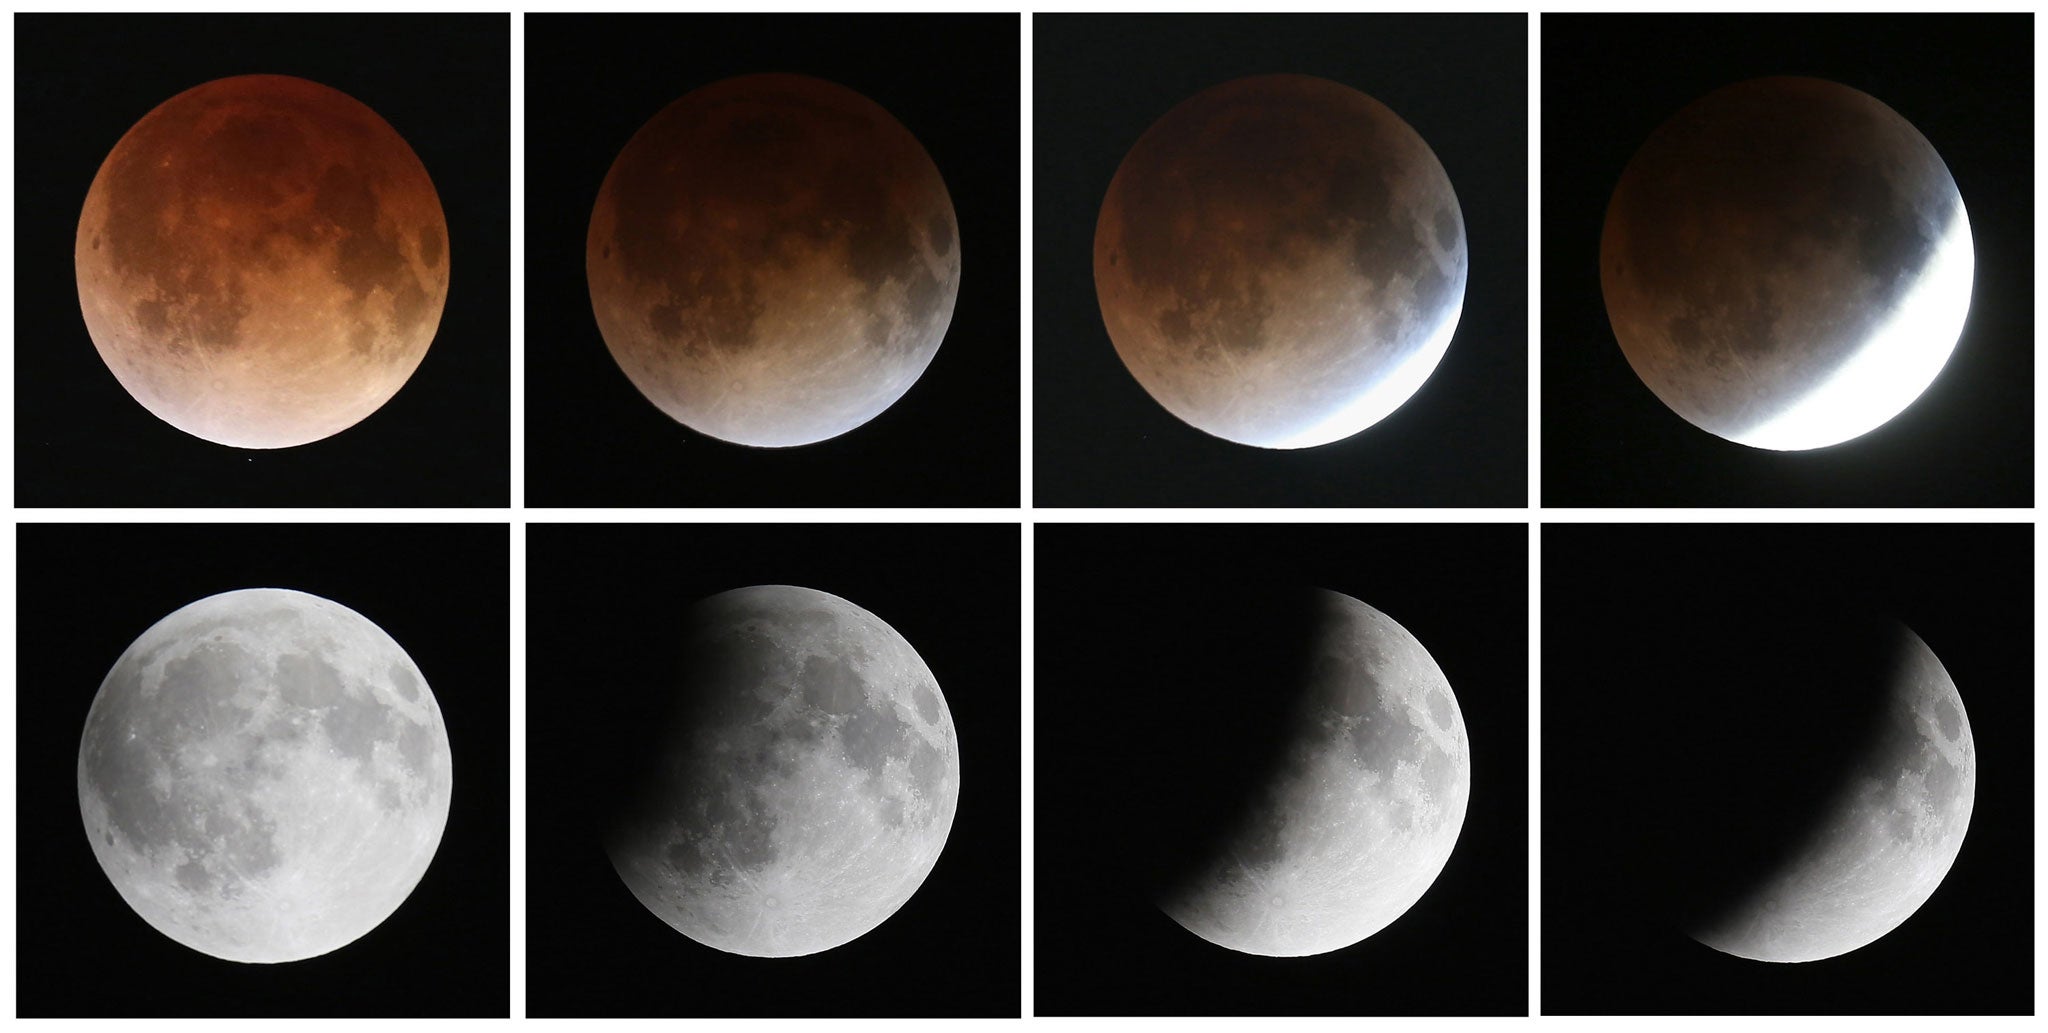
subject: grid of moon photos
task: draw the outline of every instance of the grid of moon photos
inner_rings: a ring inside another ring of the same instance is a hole
[[[13,1012],[23,1018],[970,1019],[1229,1024],[1251,1017],[1484,1018],[1574,1024],[1593,1016],[1802,1016],[1844,1030],[1880,1017],[2032,1015],[2035,1008],[2034,14],[1118,13],[971,13],[31,13],[12,15]]]

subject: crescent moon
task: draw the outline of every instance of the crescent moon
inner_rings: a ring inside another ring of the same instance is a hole
[[[1868,945],[1904,923],[1932,896],[1958,857],[1972,814],[1977,768],[1973,734],[1961,696],[1941,661],[1913,631],[1899,625],[1884,725],[1824,820],[1782,867],[1767,876],[1733,906],[1691,932],[1697,940],[1727,954],[1768,962],[1807,962],[1838,956]]]

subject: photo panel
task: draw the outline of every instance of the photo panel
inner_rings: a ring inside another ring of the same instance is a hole
[[[399,506],[506,507],[510,500],[509,163],[508,15],[128,15],[26,14],[16,17],[17,150],[36,156],[15,167],[15,486],[17,504],[40,507]]]
[[[1045,506],[1526,506],[1527,17],[1507,14],[1400,16],[1035,15],[1034,20],[1033,502]]]
[[[17,1003],[23,1016],[506,1017],[508,993],[509,530],[497,525],[30,524],[19,526],[17,728],[17,768]]]
[[[1015,1017],[1020,999],[1020,529],[1014,525],[540,525],[528,529],[527,1012],[532,1017]]]
[[[1057,525],[1035,529],[1035,1016],[1523,1015],[1527,1013],[1527,528],[1514,525]]]
[[[1545,15],[1542,36],[1542,504],[1549,507],[1670,506],[2031,507],[2034,463],[2033,15],[1739,15]]]
[[[1542,531],[1542,1006],[1545,1014],[1736,1014],[1817,1015],[2029,1014],[2033,1009],[2033,527],[2025,524],[1915,525],[1545,525]]]
[[[1019,17],[1015,15],[750,15],[530,15],[526,22],[526,483],[530,502],[543,506],[1015,506],[1019,504]]]

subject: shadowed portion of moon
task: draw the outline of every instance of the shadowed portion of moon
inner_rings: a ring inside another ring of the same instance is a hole
[[[1350,597],[1320,590],[1312,602],[1315,631],[1303,677],[1293,698],[1282,682],[1246,685],[1242,690],[1265,709],[1292,712],[1285,741],[1248,807],[1221,815],[1232,822],[1199,862],[1166,888],[1160,905],[1175,921],[1202,938],[1237,951],[1272,956],[1309,956],[1350,946],[1386,927],[1418,901],[1444,867],[1462,826],[1470,789],[1469,747],[1460,709],[1446,678],[1419,641],[1384,614]],[[1286,658],[1275,658],[1274,673],[1287,674]]]
[[[117,661],[94,698],[79,748],[78,787],[83,821],[95,855],[124,900],[149,924],[178,942],[215,957],[244,962],[283,962],[324,954],[358,939],[396,910],[424,874],[446,825],[452,781],[449,743],[436,702],[420,673],[397,643],[361,615],[323,598],[280,589],[250,589],[200,599],[152,625]]]
[[[814,953],[847,943],[882,923],[908,900],[935,866],[954,819],[959,786],[959,756],[950,710],[929,669],[906,640],[876,616],[838,597],[802,587],[761,586],[722,593],[693,607],[685,629],[683,685],[671,710],[653,728],[650,754],[606,845],[614,866],[635,897],[660,919],[697,942],[732,953],[773,958]]]
[[[1784,841],[1763,866],[1749,868],[1691,927],[1695,939],[1726,953],[1761,961],[1798,962],[1821,960],[1864,947],[1903,923],[1930,898],[1958,856],[1973,808],[1976,767],[1974,741],[1962,700],[1951,678],[1927,645],[1904,626],[1872,624],[1850,639],[1829,641],[1865,650],[1870,657],[1849,657],[1836,674],[1848,673],[1866,684],[1868,720],[1851,719],[1844,730],[1854,749],[1838,779],[1818,787],[1818,805],[1806,808],[1805,827]]]
[[[1929,142],[1906,120],[1872,96],[1827,80],[1781,77],[1738,82],[1692,103],[1661,126],[1632,158],[1609,204],[1601,245],[1602,289],[1613,330],[1631,366],[1662,402],[1693,424],[1724,438],[1759,448],[1794,450],[1832,445],[1870,431],[1903,411],[1932,383],[1956,345],[1968,308],[1974,261],[1967,215],[1953,178]]]
[[[1327,80],[1297,74],[1238,79],[1206,90],[1169,111],[1139,139],[1117,170],[1099,214],[1094,247],[1094,280],[1107,331],[1126,367],[1160,405],[1199,430],[1237,442],[1271,448],[1309,447],[1348,437],[1384,418],[1418,390],[1447,349],[1462,308],[1469,261],[1461,211],[1447,175],[1427,144],[1393,112],[1364,93]]]
[[[433,184],[411,148],[381,117],[349,96],[319,84],[284,76],[254,74],[209,82],[179,94],[153,110],[120,139],[95,176],[80,217],[74,253],[81,308],[94,346],[124,388],[153,414],[189,434],[240,448],[280,448],[325,438],[360,422],[398,392],[419,365],[436,332],[449,285],[448,229]]]
[[[632,137],[611,167],[598,196],[587,236],[586,267],[595,317],[612,356],[641,393],[673,419],[714,437],[750,446],[795,446],[834,437],[870,421],[906,393],[932,360],[951,321],[961,270],[958,223],[943,178],[915,137],[888,112],[852,90],[822,80],[779,74],[729,78],[691,92],[662,110]]]

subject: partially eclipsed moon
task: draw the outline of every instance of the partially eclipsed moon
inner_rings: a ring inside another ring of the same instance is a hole
[[[907,641],[878,617],[836,596],[803,587],[759,586],[717,594],[691,610],[683,646],[685,677],[674,719],[663,732],[653,770],[606,846],[616,871],[641,904],[665,923],[699,943],[732,953],[764,957],[801,956],[841,946],[883,923],[919,888],[938,860],[953,822],[959,789],[959,754],[950,710],[929,669]]]
[[[147,923],[179,943],[215,957],[244,962],[285,962],[312,957],[346,946],[378,925],[405,901],[433,858],[446,823],[452,780],[449,744],[437,703],[417,667],[392,638],[356,612],[319,597],[280,589],[250,589],[207,597],[164,617],[130,645],[101,684],[86,721],[78,758],[78,791],[84,826],[97,860],[122,897]]]
[[[1974,266],[1969,220],[1954,180],[1931,144],[1899,114],[1868,94],[1825,80],[1783,77],[1752,80],[1718,90],[1683,109],[1657,130],[1630,161],[1608,207],[1601,249],[1602,290],[1617,341],[1642,381],[1673,411],[1705,431],[1758,449],[1799,450],[1833,445],[1869,432],[1903,411],[1933,382],[1957,344],[1968,311]]]
[[[1445,866],[1462,827],[1470,788],[1470,757],[1463,715],[1446,677],[1419,641],[1385,614],[1348,596],[1319,592],[1321,615],[1315,653],[1283,767],[1219,854],[1161,902],[1169,917],[1205,940],[1241,952],[1272,956],[1310,956],[1350,946],[1385,928],[1419,900]]]
[[[343,93],[305,80],[270,74],[216,80],[180,93],[147,114],[120,139],[95,176],[79,220],[74,254],[80,302],[89,334],[105,363],[126,390],[149,411],[184,432],[244,449],[292,447],[336,434],[375,412],[407,382],[435,336],[450,282],[447,227],[433,183],[407,143],[376,113]]]
[[[1446,173],[1427,144],[1397,114],[1364,93],[1324,79],[1296,74],[1239,79],[1207,90],[1173,108],[1143,134],[1119,166],[1099,214],[1094,245],[1094,281],[1108,334],[1131,375],[1169,412],[1199,430],[1239,443],[1271,448],[1305,448],[1349,437],[1385,418],[1418,390],[1446,353],[1462,309],[1469,262],[1461,210]]]
[[[1761,961],[1806,962],[1837,956],[1872,943],[1910,918],[1935,892],[1959,853],[1973,811],[1976,764],[1973,734],[1960,695],[1942,664],[1918,636],[1898,626],[1883,724],[1825,818],[1781,867],[1766,876],[1730,908],[1692,931],[1697,940],[1725,953]]]
[[[937,168],[911,132],[874,102],[844,86],[796,75],[749,75],[715,82],[672,102],[635,134],[612,165],[599,192],[587,236],[586,268],[596,320],[612,357],[639,391],[671,418],[713,437],[750,446],[796,446],[841,435],[873,419],[906,393],[931,362],[951,321],[961,272],[959,230],[950,196]]]

